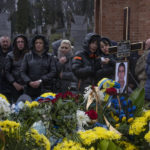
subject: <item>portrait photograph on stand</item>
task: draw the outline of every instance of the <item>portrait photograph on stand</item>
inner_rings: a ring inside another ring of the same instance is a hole
[[[123,61],[125,62],[121,61],[123,62],[117,62],[116,65],[115,69],[116,67],[115,72],[115,81],[119,83],[120,83],[120,89],[116,89],[119,91],[116,91],[120,94],[125,94],[129,91],[127,91],[128,77],[128,61]]]

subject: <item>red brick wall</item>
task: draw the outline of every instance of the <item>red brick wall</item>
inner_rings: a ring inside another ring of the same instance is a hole
[[[143,41],[150,37],[150,0],[101,0],[101,6],[100,6],[102,9],[100,15],[103,15],[98,19],[100,19],[99,32],[103,36],[109,37],[111,39],[117,41],[123,40],[123,24],[124,8],[126,7],[130,7],[130,39],[132,42],[137,41]]]

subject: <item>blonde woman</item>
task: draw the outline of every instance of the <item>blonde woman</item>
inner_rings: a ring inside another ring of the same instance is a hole
[[[58,80],[60,87],[60,91],[58,92],[63,92],[63,93],[67,91],[71,90],[71,86],[72,86],[74,82],[77,82],[77,80],[75,76],[72,71],[71,64],[72,66],[72,57],[73,55],[71,42],[68,40],[62,40],[62,41],[58,50],[58,55],[57,68],[58,76]]]

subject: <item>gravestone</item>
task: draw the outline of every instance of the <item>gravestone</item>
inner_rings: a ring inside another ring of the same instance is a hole
[[[9,14],[5,12],[1,13],[0,14],[0,36],[5,35],[7,35],[11,37],[11,22],[7,19],[9,19]]]
[[[79,16],[75,15],[73,16],[74,18],[75,23],[72,23],[71,26],[71,39],[73,39],[74,45],[74,51],[82,50],[83,41],[85,37],[85,36],[87,33],[87,24],[88,23],[84,22],[85,17],[83,16]]]

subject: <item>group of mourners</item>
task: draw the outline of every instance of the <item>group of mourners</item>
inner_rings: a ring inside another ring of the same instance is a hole
[[[85,88],[90,85],[97,85],[97,82],[104,77],[114,79],[115,71],[115,64],[117,60],[116,56],[112,54],[109,54],[109,47],[116,43],[95,33],[88,33],[85,37],[82,50],[75,50],[69,40],[63,39],[52,43],[53,51],[51,54],[49,51],[49,45],[47,39],[42,35],[37,35],[33,38],[29,44],[26,36],[22,35],[18,35],[14,40],[12,45],[9,36],[2,36],[0,39],[0,93],[4,94],[8,99],[11,103],[15,103],[22,95],[26,95],[33,100],[39,96],[43,93],[48,92],[52,92],[57,93],[70,91],[74,93],[83,93]],[[136,83],[131,78],[131,82],[133,90],[136,86]],[[133,63],[134,58],[138,59],[138,55],[132,56],[131,54],[131,59]],[[132,75],[134,76],[134,72],[131,68]]]

